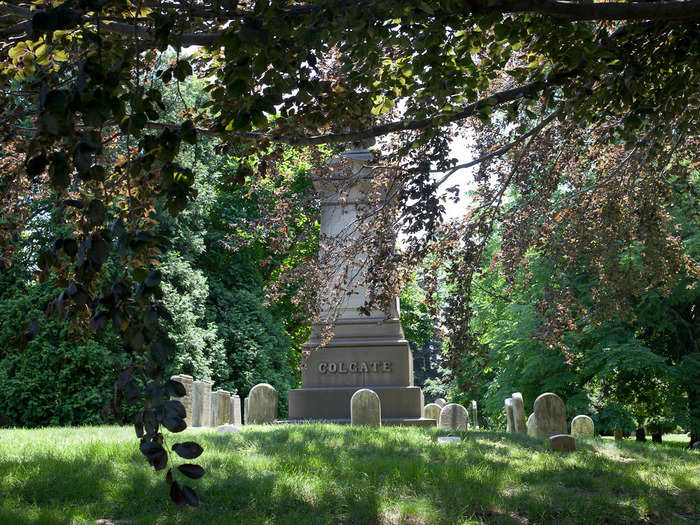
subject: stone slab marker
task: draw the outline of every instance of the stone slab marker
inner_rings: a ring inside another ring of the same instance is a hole
[[[231,410],[230,403],[231,405],[231,393],[225,390],[219,389],[212,396],[214,402],[212,402],[212,426],[218,426],[230,423],[229,419]]]
[[[472,415],[472,424],[475,429],[479,429],[478,416],[477,407],[477,403],[474,399],[471,403]]]
[[[241,401],[240,397],[234,394],[231,394],[230,405],[229,423],[239,426],[242,425],[241,408]]]
[[[424,407],[423,417],[430,419],[436,419],[436,425],[439,420],[441,408],[440,406],[434,403],[430,403]]]
[[[530,436],[535,437],[537,433],[536,430],[534,413],[531,413],[527,421],[527,434]]]
[[[590,437],[594,437],[595,433],[595,428],[593,420],[589,416],[585,415],[578,415],[572,420],[571,425],[571,435],[576,436]]]
[[[373,391],[369,389],[359,389],[352,396],[350,405],[351,421],[351,425],[360,425],[376,427],[381,426],[381,405],[379,396]]]
[[[517,392],[512,394],[513,423],[514,431],[523,434],[527,434],[526,418],[523,398],[521,393]]]
[[[434,402],[434,404],[436,404],[442,408],[446,406],[447,405],[447,401],[443,398],[437,398]]]
[[[182,374],[171,376],[171,380],[181,383],[185,389],[186,393],[184,397],[172,397],[172,399],[180,401],[184,406],[186,413],[185,421],[188,427],[192,426],[192,388],[193,380],[192,376]]]
[[[441,411],[440,414],[438,426],[439,429],[454,430],[467,430],[469,417],[467,409],[463,406],[455,403],[451,403],[444,406]]]
[[[567,434],[568,430],[565,407],[564,403],[558,395],[551,393],[543,393],[535,401],[534,406],[535,422],[537,437],[544,438],[548,438],[554,435],[563,434]]]
[[[512,403],[512,398],[507,398],[504,402],[505,409],[507,421],[507,425],[506,432],[514,432],[513,410]]]
[[[551,450],[567,452],[576,451],[575,441],[574,437],[570,435],[566,434],[558,434],[550,437],[549,440]]]
[[[247,424],[266,424],[275,423],[277,419],[278,401],[278,396],[275,388],[268,384],[264,383],[256,385],[252,388],[249,394],[248,399],[249,414],[247,420]]]
[[[192,402],[193,408],[192,426],[197,427],[207,427],[211,426],[211,394],[212,382],[210,381],[202,380],[193,382],[193,398]]]

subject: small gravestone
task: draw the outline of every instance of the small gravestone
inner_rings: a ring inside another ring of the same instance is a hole
[[[247,420],[247,424],[268,424],[276,422],[277,418],[278,402],[278,396],[275,388],[268,384],[264,383],[255,386],[251,389],[248,398],[248,402],[249,414]]]
[[[575,440],[573,436],[566,434],[558,434],[556,435],[550,436],[549,441],[550,445],[550,449],[556,451],[570,452],[576,450]]]
[[[527,424],[527,434],[530,436],[535,437],[537,434],[536,430],[534,413],[533,413],[528,417]]]
[[[207,427],[211,426],[211,392],[212,382],[203,380],[201,381],[193,381],[192,418],[192,427]]]
[[[377,427],[381,426],[381,405],[379,397],[375,392],[369,389],[359,389],[351,396],[350,406],[351,424],[354,425]]]
[[[183,404],[186,413],[185,420],[188,427],[193,426],[192,421],[192,390],[193,380],[192,376],[181,374],[179,375],[171,376],[171,380],[179,382],[184,388],[186,393],[185,396],[179,397],[173,397],[170,399],[178,400]]]
[[[595,433],[594,428],[594,422],[589,416],[585,415],[578,415],[572,420],[571,425],[571,435],[575,436],[590,437],[594,437]]]
[[[424,411],[423,416],[428,419],[435,419],[437,425],[440,415],[441,407],[434,403],[430,403],[424,407]]]
[[[229,422],[234,425],[242,426],[241,407],[241,400],[239,396],[232,394],[231,393],[230,406]]]
[[[479,429],[478,417],[477,408],[477,403],[474,399],[471,403],[472,415],[472,424],[475,429]]]
[[[514,431],[523,434],[527,434],[526,420],[524,402],[521,393],[517,392],[512,394],[513,423]]]
[[[447,405],[447,401],[443,398],[437,398],[434,402],[434,404],[436,404],[442,408]]]
[[[226,425],[221,425],[217,427],[216,431],[219,433],[236,433],[241,431],[241,427],[239,426],[234,425],[230,424],[224,424]]]
[[[512,403],[512,398],[507,398],[504,402],[505,409],[506,415],[507,425],[506,432],[514,432],[513,412]]]
[[[436,441],[440,444],[456,443],[460,443],[461,442],[461,438],[456,436],[439,436]]]
[[[467,430],[468,422],[469,418],[467,409],[462,405],[454,403],[450,403],[443,407],[440,413],[438,425],[438,429],[457,430]]]
[[[554,435],[567,434],[568,430],[565,407],[564,402],[556,394],[550,393],[543,393],[534,402],[535,425],[537,433],[537,437],[544,438],[548,438]]]
[[[229,421],[230,413],[230,400],[231,402],[230,392],[220,389],[212,394],[212,417],[211,426],[219,426],[231,422]]]
[[[700,450],[700,441],[697,441],[692,444],[692,449],[699,450]]]

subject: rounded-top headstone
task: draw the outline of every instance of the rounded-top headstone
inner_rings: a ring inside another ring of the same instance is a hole
[[[537,433],[537,437],[543,437],[547,438],[559,434],[567,434],[568,430],[565,407],[564,403],[560,397],[552,393],[543,393],[534,402],[535,425]]]
[[[525,411],[523,398],[521,393],[517,392],[512,394],[511,399],[512,399],[513,421],[514,431],[519,433],[526,434],[527,432]]]
[[[450,403],[443,407],[440,413],[438,425],[438,429],[455,430],[466,430],[468,425],[469,418],[467,409],[462,405],[454,403]]]
[[[699,450],[700,450],[700,441],[697,441],[692,444],[692,449]]]
[[[447,401],[443,398],[437,398],[434,402],[434,404],[436,404],[442,408],[446,406],[447,405]]]
[[[434,403],[430,403],[424,407],[423,416],[428,419],[435,419],[437,424],[439,419],[442,408],[438,405]]]
[[[578,415],[572,420],[571,425],[571,433],[573,436],[594,437],[595,433],[594,428],[594,422],[589,416],[585,415]]]
[[[262,383],[253,387],[250,391],[247,404],[249,411],[247,419],[247,424],[266,424],[273,423],[277,420],[278,402],[278,396],[274,387],[266,383]]]
[[[379,397],[375,392],[369,389],[360,389],[353,394],[351,398],[351,404],[350,408],[352,425],[360,425],[376,427],[381,426],[381,405]]]
[[[534,437],[537,435],[535,421],[535,417],[533,412],[528,418],[527,423],[527,434],[530,436]]]
[[[550,437],[549,440],[551,450],[567,452],[576,451],[575,440],[573,436],[566,434],[558,434]]]

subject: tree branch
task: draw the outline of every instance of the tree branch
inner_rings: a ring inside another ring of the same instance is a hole
[[[556,117],[560,110],[555,110],[537,125],[527,132],[505,145],[491,152],[471,161],[456,166],[444,175],[435,185],[436,188],[440,186],[457,171],[471,167],[490,159],[502,155],[524,140],[537,133]]]

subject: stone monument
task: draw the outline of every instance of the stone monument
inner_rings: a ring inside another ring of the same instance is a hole
[[[192,376],[183,374],[171,376],[171,380],[181,383],[185,390],[185,396],[179,397],[171,397],[171,399],[180,401],[183,405],[186,412],[185,421],[188,427],[193,426],[192,403],[192,396],[193,380]]]
[[[361,254],[353,258],[339,258],[319,293],[321,300],[319,322],[313,324],[309,341],[304,346],[309,353],[302,371],[302,388],[291,390],[288,396],[290,421],[315,420],[350,422],[351,397],[357,391],[366,387],[376,393],[381,401],[382,425],[410,424],[432,426],[436,422],[422,417],[424,401],[422,390],[414,384],[412,354],[400,324],[398,297],[389,312],[373,311],[366,316],[357,309],[365,304],[368,294],[359,268],[367,261]],[[380,201],[370,180],[371,169],[367,166],[372,160],[372,153],[365,149],[354,149],[342,154],[342,158],[329,161],[326,175],[314,179],[314,185],[321,198],[321,260],[329,256],[332,246],[356,242],[362,225],[371,220],[373,207]],[[320,345],[328,327],[332,327],[332,338]]]
[[[369,389],[359,389],[351,396],[351,424],[377,427],[381,426],[381,407],[380,400],[376,393]]]
[[[277,392],[274,387],[266,383],[262,383],[254,386],[249,393],[247,405],[249,409],[249,414],[247,417],[246,424],[268,424],[275,423],[277,419],[278,403],[278,397]]]
[[[595,426],[593,420],[589,416],[585,415],[579,415],[574,417],[571,423],[571,435],[576,436],[590,437],[594,437],[595,433]]]
[[[507,425],[506,432],[515,432],[514,419],[513,409],[512,398],[507,398],[504,402],[506,417],[506,421]]]
[[[568,427],[566,419],[566,412],[564,403],[558,395],[551,393],[544,393],[537,398],[534,403],[535,427],[538,438],[548,438],[552,436],[561,434],[566,435],[568,431]]]
[[[467,430],[469,417],[467,409],[463,406],[455,403],[451,403],[446,405],[441,409],[438,426],[439,429],[452,430]]]
[[[211,397],[212,381],[201,380],[193,382],[192,409],[192,427],[211,427]]]
[[[436,420],[436,424],[438,422],[441,410],[440,406],[434,403],[429,403],[424,407],[423,411],[423,415],[425,418],[432,419]]]
[[[511,399],[512,399],[513,421],[514,431],[519,433],[526,434],[527,432],[525,411],[523,398],[521,393],[517,392],[512,394]]]

